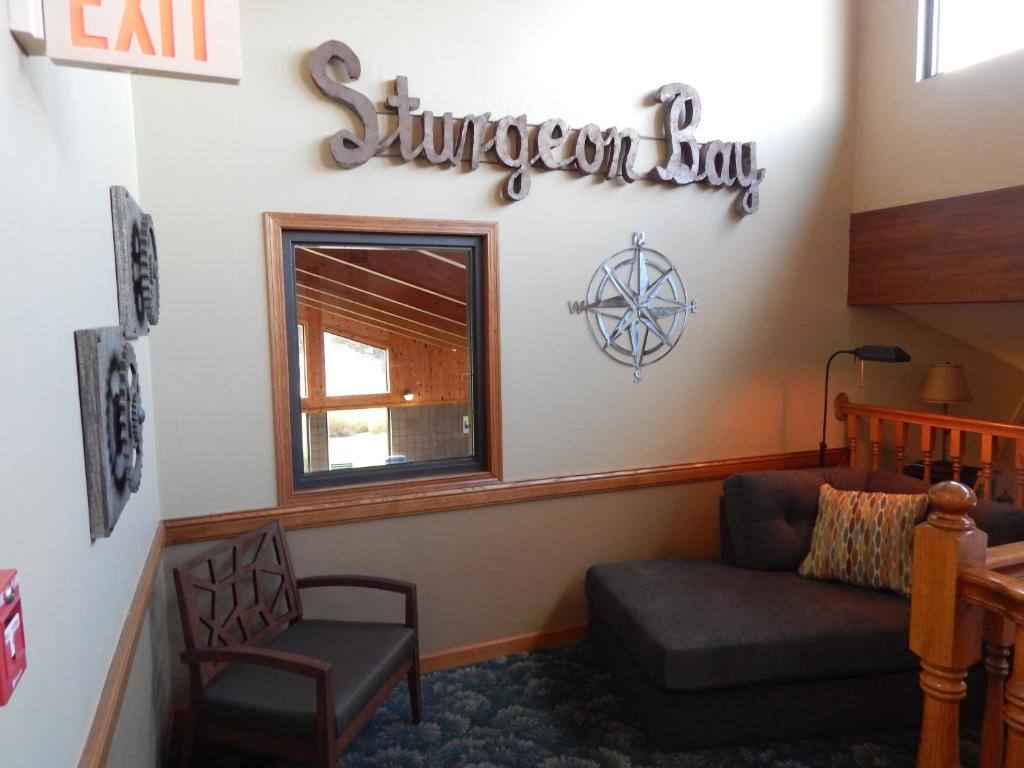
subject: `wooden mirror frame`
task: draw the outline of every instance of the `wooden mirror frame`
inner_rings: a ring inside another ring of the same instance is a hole
[[[270,335],[270,354],[277,494],[279,506],[307,505],[312,503],[357,502],[388,497],[411,495],[428,491],[458,490],[502,481],[498,266],[497,259],[497,223],[480,222],[267,212],[264,217]],[[286,303],[283,244],[284,233],[289,230],[318,230],[326,232],[379,233],[408,235],[465,235],[479,237],[482,242],[482,309],[483,327],[480,331],[483,343],[484,399],[483,415],[486,420],[484,468],[479,471],[355,483],[324,488],[297,490],[294,477]]]

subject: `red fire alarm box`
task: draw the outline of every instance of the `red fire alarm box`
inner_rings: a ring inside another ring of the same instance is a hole
[[[7,705],[26,668],[26,656],[20,592],[17,570],[0,570],[0,706]]]

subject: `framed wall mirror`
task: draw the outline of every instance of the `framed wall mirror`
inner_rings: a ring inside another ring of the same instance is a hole
[[[496,232],[493,224],[277,214],[267,214],[268,267],[279,499],[284,504],[312,493],[387,488],[396,483],[480,482],[500,478],[500,423],[497,336]]]

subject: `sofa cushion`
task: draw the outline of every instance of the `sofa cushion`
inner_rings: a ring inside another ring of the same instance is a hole
[[[883,471],[868,471],[865,486],[862,490],[871,493],[913,494],[927,493],[931,486],[918,479],[907,475]],[[842,489],[846,490],[860,490],[858,489]]]
[[[843,490],[866,490],[868,471],[861,469],[844,467],[803,470],[751,472],[732,475],[724,483],[723,519],[725,535],[730,539],[730,549],[736,564],[746,568],[795,570],[807,554],[816,517],[819,489],[824,482]]]
[[[897,493],[926,493],[930,485],[913,477],[885,471],[869,471],[859,468],[837,467],[797,470],[767,471],[735,474],[725,481],[721,507],[722,552],[725,561],[747,568],[770,570],[795,570],[807,554],[817,513],[818,490],[825,482],[840,490]],[[1024,540],[1024,510],[991,501],[980,501],[972,514],[978,526],[988,534],[990,546]]]
[[[300,620],[267,643],[268,648],[296,653],[327,661],[333,665],[335,692],[335,726],[339,734],[379,690],[399,665],[414,652],[415,632],[401,624],[312,620]],[[316,681],[272,668],[240,664],[230,666],[213,679],[203,695],[200,715],[217,721],[307,741],[314,739],[316,707]]]
[[[879,589],[890,589],[904,596],[910,596],[913,535],[915,526],[924,519],[928,509],[928,497],[925,493],[907,494],[855,491],[840,491],[825,483],[820,490],[818,512],[809,553],[798,569],[798,574],[805,577],[838,581],[857,586]]]
[[[687,691],[744,685],[752,683],[853,675],[917,669],[919,663],[908,647],[909,601],[894,594],[801,578],[792,572],[767,572],[742,569],[717,562],[687,559],[669,559],[595,565],[586,574],[586,593],[592,607],[657,685],[666,690]]]

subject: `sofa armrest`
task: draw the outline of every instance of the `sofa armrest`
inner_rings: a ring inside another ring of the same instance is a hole
[[[1024,541],[1024,509],[1018,508],[1011,505],[992,501],[979,500],[977,505],[971,514],[978,527],[988,534],[988,546],[996,546],[1013,542]]]

